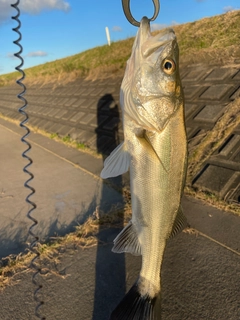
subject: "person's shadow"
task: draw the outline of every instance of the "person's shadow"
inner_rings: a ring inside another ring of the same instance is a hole
[[[94,303],[92,320],[104,320],[109,319],[111,313],[121,299],[125,294],[126,290],[125,279],[125,258],[124,254],[111,253],[111,249],[113,245],[112,241],[124,226],[123,216],[118,223],[119,228],[111,228],[107,230],[100,225],[96,257],[95,274],[95,284]],[[98,153],[102,154],[103,163],[112,150],[113,151],[120,142],[119,135],[119,127],[120,119],[118,106],[115,102],[113,96],[110,94],[106,94],[99,99],[97,107],[97,117],[98,125],[96,130],[97,136],[96,144]],[[99,212],[109,198],[108,189],[107,185],[103,181],[102,186],[102,191]],[[117,176],[119,177],[109,179],[111,183],[115,185],[122,194],[122,176]],[[111,242],[107,246],[108,250],[106,250],[106,246],[102,244],[104,242]]]

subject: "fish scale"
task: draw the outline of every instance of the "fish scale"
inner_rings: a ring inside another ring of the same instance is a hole
[[[186,220],[182,212],[180,204],[185,181],[187,160],[187,144],[183,110],[184,106],[183,92],[179,75],[178,56],[178,46],[173,30],[168,29],[153,37],[150,32],[149,21],[145,16],[141,22],[133,47],[131,56],[128,61],[120,92],[120,100],[123,116],[124,142],[117,147],[104,162],[104,168],[101,173],[102,178],[114,177],[130,170],[130,182],[132,213],[132,219],[116,238],[114,242],[113,251],[118,253],[127,252],[137,255],[142,255],[142,264],[139,278],[117,307],[112,313],[111,320],[143,320],[155,320],[161,318],[161,289],[160,272],[166,241],[186,226]]]
[[[179,207],[183,177],[185,163],[186,143],[185,129],[183,125],[179,126],[178,114],[171,120],[164,132],[156,137],[152,143],[156,150],[163,150],[160,156],[165,168],[171,170],[167,176],[165,169],[159,163],[150,157],[148,151],[143,149],[135,154],[142,154],[141,162],[134,160],[134,154],[130,169],[132,188],[131,192],[134,199],[136,193],[140,203],[137,207],[134,201],[132,207],[133,217],[132,222],[136,227],[140,243],[143,249],[142,256],[142,268],[140,274],[144,279],[152,279],[152,283],[158,284],[157,288],[160,289],[159,276],[159,272],[166,240],[171,232],[174,221]],[[177,148],[174,142],[177,135],[178,140],[182,135],[182,143]],[[144,216],[144,221],[147,221],[147,227],[142,226],[141,219],[139,217]],[[138,148],[142,148],[141,144],[137,144],[134,149]],[[147,291],[141,290],[142,294],[150,294]],[[172,133],[168,132],[174,126],[174,130]],[[166,139],[168,148],[162,148],[162,145],[166,146]],[[169,142],[169,136],[173,140],[171,144]],[[176,122],[178,129],[172,121]],[[129,140],[133,140],[132,136]],[[144,164],[142,170],[141,165]],[[152,295],[155,296],[157,292]]]

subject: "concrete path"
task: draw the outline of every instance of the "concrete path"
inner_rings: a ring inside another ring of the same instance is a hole
[[[211,207],[198,200],[191,198],[183,198],[183,208],[191,226],[198,230],[198,234],[182,233],[167,243],[162,270],[162,320],[240,320],[240,293],[239,289],[240,269],[240,217]],[[116,228],[100,229],[97,246],[84,250],[70,245],[58,256],[59,262],[57,269],[63,276],[51,273],[38,279],[43,284],[42,297],[44,305],[41,309],[41,314],[50,320],[107,320],[111,312],[137,278],[141,262],[141,258],[128,255],[111,254],[112,241],[120,230]],[[34,186],[36,190],[35,202],[39,205],[34,215],[39,219],[39,231],[46,236],[58,232],[65,233],[72,228],[76,220],[81,221],[98,205],[107,210],[111,203],[122,202],[121,194],[102,184],[98,178],[102,165],[102,160],[70,148],[34,133],[31,137],[33,149],[31,153],[34,163],[31,168],[35,175]],[[20,249],[29,221],[24,217],[26,207],[22,198],[26,195],[22,185],[25,180],[25,175],[21,173],[22,163],[19,153],[23,150],[18,135],[21,129],[0,119],[1,149],[0,159],[1,167],[1,214],[0,232],[1,254]],[[0,320],[27,319],[35,319],[34,312],[36,304],[33,299],[34,286],[31,282],[31,271],[15,274],[13,285],[6,287],[0,294]]]
[[[82,222],[95,211],[96,207],[100,205],[100,210],[107,212],[113,204],[122,203],[122,195],[111,188],[102,183],[99,174],[102,167],[102,159],[93,159],[93,157],[51,140],[38,134],[31,134],[29,138],[33,148],[29,154],[33,161],[33,165],[29,169],[34,175],[34,180],[29,184],[36,189],[36,194],[30,199],[36,203],[37,209],[31,213],[38,221],[38,225],[35,230],[37,235],[43,239],[56,235],[62,235],[73,230],[76,225]],[[28,228],[32,223],[26,216],[28,209],[25,198],[31,192],[23,186],[29,176],[23,172],[23,167],[29,162],[21,157],[21,153],[26,149],[26,145],[20,141],[20,137],[25,131],[10,123],[0,120],[0,146],[1,150],[0,157],[1,170],[0,189],[0,214],[1,218],[0,223],[0,258],[11,254],[18,253],[24,248],[27,238]],[[92,165],[94,170],[89,171],[88,167]],[[81,167],[81,163],[85,163],[85,167]]]

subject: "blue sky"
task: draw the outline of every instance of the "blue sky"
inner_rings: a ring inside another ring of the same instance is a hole
[[[110,33],[111,39],[115,41],[129,37],[135,36],[137,28],[129,24],[124,15],[122,8],[121,0],[20,0],[21,16],[22,27],[21,28],[22,35],[23,55],[25,60],[24,67],[25,68],[51,61],[75,54],[96,46],[103,45],[107,43],[105,27],[108,26]],[[152,28],[158,28],[169,25],[180,24],[201,19],[202,18],[217,15],[233,9],[240,9],[240,0],[160,0],[161,8],[159,16],[152,24]],[[17,46],[12,43],[18,37],[11,29],[17,24],[12,21],[11,16],[15,14],[15,10],[9,6],[16,1],[12,0],[0,0],[0,74],[12,72],[18,63],[18,59],[14,58],[13,53],[17,51]],[[150,17],[153,13],[153,7],[152,0],[130,0],[133,16],[138,20],[145,15]]]

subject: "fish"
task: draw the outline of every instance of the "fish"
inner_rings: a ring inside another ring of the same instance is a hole
[[[129,170],[132,213],[131,220],[114,240],[113,252],[122,253],[126,252],[142,256],[142,263],[139,276],[135,283],[112,313],[110,320],[144,320],[161,320],[161,267],[165,248],[167,240],[184,229],[188,224],[182,210],[181,203],[186,176],[187,164],[187,143],[184,116],[184,98],[179,71],[179,52],[177,40],[173,29],[169,28],[161,31],[156,35],[152,35],[150,29],[150,20],[144,16],[141,21],[125,71],[120,90],[120,103],[122,109],[124,140],[110,155],[105,161],[101,176],[104,179],[121,175]]]

